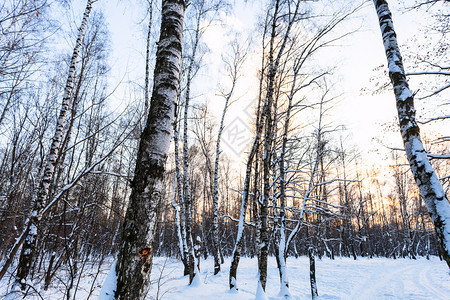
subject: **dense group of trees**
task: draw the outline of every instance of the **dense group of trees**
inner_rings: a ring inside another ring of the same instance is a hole
[[[386,0],[374,0],[389,66],[389,74],[395,93],[404,148],[390,150],[386,169],[368,161],[351,142],[346,129],[331,117],[339,93],[334,84],[334,67],[316,63],[326,50],[351,36],[350,21],[365,5],[329,9],[300,0],[272,0],[267,2],[251,42],[238,35],[224,48],[222,88],[217,89],[214,82],[201,83],[207,49],[204,37],[232,6],[225,0],[184,0],[141,1],[146,13],[146,52],[140,91],[130,92],[136,100],[118,110],[111,99],[117,88],[111,85],[109,33],[98,0],[87,0],[74,33],[56,21],[53,11],[66,9],[67,1],[33,0],[6,0],[0,7],[0,281],[10,280],[9,297],[22,297],[58,286],[66,299],[76,299],[82,274],[88,268],[98,268],[88,295],[93,293],[101,265],[110,257],[117,257],[115,298],[120,299],[143,299],[148,292],[153,256],[178,257],[182,262],[190,283],[198,279],[201,258],[214,257],[214,275],[229,268],[229,289],[239,289],[237,272],[240,256],[257,257],[260,291],[266,288],[268,255],[275,256],[280,275],[281,293],[290,297],[286,261],[287,256],[308,255],[311,262],[311,289],[313,299],[318,295],[313,266],[315,257],[410,257],[437,255],[450,264],[450,212],[447,194],[450,182],[447,149],[448,137],[431,131],[433,138],[420,138],[418,123],[429,129],[437,122],[446,122],[444,93],[448,90],[448,1],[411,1],[410,9],[422,9],[440,5],[433,28],[440,36],[435,53],[405,54],[405,65],[415,64],[406,74]],[[251,141],[237,164],[223,149],[222,139],[233,116],[229,111],[243,97],[251,99],[253,112],[250,123]],[[431,99],[444,107],[442,115],[423,113],[417,122],[413,100],[415,94],[408,87],[407,76],[425,83],[430,75],[439,78],[418,93],[420,99]],[[239,87],[249,66],[258,76],[256,92],[241,95]],[[213,103],[202,93],[202,87],[219,95]],[[58,39],[70,40],[67,49],[55,50]],[[223,266],[224,256],[232,256],[231,266]],[[257,66],[247,63],[249,57],[257,58]],[[159,28],[159,40],[153,38]],[[218,105],[220,114],[212,113]]]

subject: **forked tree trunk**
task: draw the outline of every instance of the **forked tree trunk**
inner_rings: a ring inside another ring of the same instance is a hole
[[[163,0],[160,36],[157,50],[153,89],[149,114],[146,125],[141,135],[130,199],[124,222],[122,241],[116,269],[117,275],[117,289],[115,295],[116,299],[145,299],[150,286],[150,274],[152,263],[155,232],[158,213],[157,209],[161,200],[163,191],[163,176],[165,172],[165,163],[173,129],[174,112],[175,104],[179,90],[180,80],[183,22],[185,3],[181,0]]]
[[[72,55],[69,67],[69,72],[63,97],[61,109],[58,117],[55,131],[47,158],[43,176],[40,182],[37,194],[34,201],[32,210],[29,219],[27,231],[20,255],[15,281],[16,284],[20,284],[21,289],[26,289],[25,283],[30,271],[33,259],[36,249],[38,229],[40,218],[40,213],[44,207],[49,194],[50,185],[53,180],[54,175],[57,164],[67,115],[71,103],[73,90],[75,81],[75,71],[79,55],[86,29],[88,20],[94,0],[88,0],[86,6],[76,42]]]
[[[266,287],[267,275],[267,262],[269,250],[268,213],[268,201],[271,196],[271,190],[270,173],[272,161],[272,150],[274,138],[273,122],[274,122],[271,109],[274,105],[275,98],[274,93],[276,85],[275,79],[278,72],[281,59],[284,54],[285,48],[290,38],[290,31],[297,17],[299,8],[301,1],[296,2],[294,11],[289,9],[288,18],[288,23],[283,36],[282,41],[278,49],[278,52],[275,56],[275,51],[277,35],[277,31],[279,16],[283,13],[280,9],[281,1],[276,1],[274,11],[271,27],[271,38],[270,36],[268,59],[267,88],[265,106],[262,113],[265,118],[265,125],[263,167],[263,193],[262,202],[260,206],[260,220],[261,224],[260,233],[261,238],[260,251],[260,255],[258,263],[259,279],[264,291]]]
[[[404,69],[401,54],[398,45],[393,25],[392,16],[386,0],[374,0],[374,4],[377,12],[384,45],[389,68],[389,74],[394,90],[395,94],[401,133],[407,157],[416,182],[427,207],[429,213],[435,227],[436,233],[441,245],[444,258],[450,268],[450,205],[442,186],[428,158],[425,150],[421,141],[419,127],[415,119],[414,96],[409,88]]]

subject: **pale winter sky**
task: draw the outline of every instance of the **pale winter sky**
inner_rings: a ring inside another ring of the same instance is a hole
[[[383,149],[379,142],[373,141],[374,136],[379,136],[384,123],[392,121],[396,114],[395,102],[392,92],[388,91],[377,95],[372,95],[371,90],[375,88],[375,81],[370,81],[376,74],[373,69],[387,62],[386,61],[376,14],[372,2],[368,1],[364,7],[339,29],[343,32],[358,29],[356,33],[339,42],[339,46],[326,50],[317,60],[318,65],[337,65],[331,81],[336,94],[342,95],[330,115],[330,119],[347,127],[350,137],[346,142],[357,145],[368,161],[381,156],[371,150],[379,148]],[[135,89],[143,85],[145,50],[145,32],[147,24],[145,17],[146,1],[103,0],[95,3],[95,7],[100,8],[104,11],[111,35],[112,48],[111,63],[113,75],[113,86],[121,80],[134,82]],[[223,99],[216,96],[220,87],[226,87],[228,82],[224,74],[221,56],[234,35],[231,31],[240,33],[241,39],[252,39],[256,46],[261,46],[258,37],[253,36],[258,18],[264,11],[263,1],[235,1],[235,6],[229,14],[221,13],[219,20],[205,32],[204,41],[209,50],[202,61],[205,65],[195,82],[197,92],[209,100],[212,112],[219,116],[223,106]],[[224,133],[224,141],[223,145],[225,153],[236,161],[242,161],[245,142],[251,139],[246,123],[250,121],[257,84],[257,71],[260,59],[255,55],[249,55],[235,96],[242,96],[240,100],[232,105],[226,118],[227,128]],[[414,11],[405,12],[402,8],[405,1],[389,1],[400,43],[404,44],[415,35],[424,34],[418,29],[431,20],[421,17]],[[130,91],[119,88],[113,99],[117,105],[126,103],[130,98]],[[390,146],[401,146],[400,133],[396,133],[383,142]],[[85,1],[79,1],[76,5],[81,13]],[[153,39],[157,39],[157,32],[155,27]],[[338,6],[346,1],[334,1]],[[232,135],[233,131],[241,135]],[[158,18],[156,10],[154,18]]]

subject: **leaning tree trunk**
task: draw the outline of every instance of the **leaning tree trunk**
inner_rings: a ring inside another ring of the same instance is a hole
[[[174,109],[180,84],[180,80],[183,22],[185,3],[181,0],[162,0],[161,32],[157,50],[153,89],[149,114],[146,125],[141,135],[130,199],[124,222],[122,241],[116,269],[117,273],[117,289],[115,295],[116,299],[144,299],[150,287],[150,274],[152,263],[155,232],[158,213],[157,209],[161,200],[163,191],[163,176],[165,172],[165,163],[173,129]]]
[[[26,288],[26,279],[29,274],[34,255],[36,251],[38,224],[40,213],[43,209],[48,196],[51,183],[53,179],[55,170],[57,166],[57,159],[59,155],[61,143],[67,115],[71,103],[73,90],[75,81],[75,71],[80,51],[84,37],[90,13],[94,0],[88,0],[86,6],[76,42],[73,52],[69,68],[69,72],[65,87],[61,109],[57,121],[55,132],[47,158],[44,173],[40,182],[38,190],[29,219],[27,231],[20,255],[17,272],[15,280],[16,284],[20,284],[22,290]]]
[[[421,195],[424,199],[429,213],[435,227],[435,230],[443,251],[444,258],[450,268],[450,205],[442,186],[428,158],[420,138],[420,131],[415,119],[414,96],[409,88],[404,69],[401,54],[398,45],[393,25],[392,16],[386,0],[374,0],[375,7],[377,12],[389,68],[389,74],[395,93],[397,107],[401,133],[403,140],[407,157],[416,182],[419,188]]]
[[[237,276],[237,270],[243,245],[243,234],[247,208],[248,204],[248,200],[250,184],[251,168],[255,152],[258,145],[258,133],[255,138],[253,146],[248,158],[243,193],[237,234],[235,246],[233,251],[229,277],[229,289],[237,289],[237,284],[236,280]],[[257,132],[261,132],[258,129]]]

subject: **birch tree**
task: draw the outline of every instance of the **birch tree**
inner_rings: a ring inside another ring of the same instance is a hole
[[[40,182],[38,192],[34,201],[26,236],[25,240],[23,244],[19,260],[15,282],[20,285],[23,290],[26,286],[25,282],[30,270],[32,261],[36,251],[36,243],[38,226],[40,221],[38,217],[43,209],[49,193],[50,185],[53,179],[54,173],[57,166],[57,159],[59,154],[66,118],[72,98],[72,92],[74,87],[75,77],[75,70],[87,25],[87,22],[92,8],[93,0],[88,0],[86,6],[81,25],[80,27],[69,67],[69,72],[64,93],[61,109],[58,118],[55,133],[47,156],[47,160],[42,178]]]
[[[241,253],[243,249],[244,230],[247,208],[249,203],[249,199],[251,187],[252,166],[255,165],[255,177],[259,176],[257,170],[258,164],[258,155],[260,147],[260,142],[263,129],[264,119],[265,116],[261,114],[267,104],[263,99],[262,89],[265,77],[264,68],[266,61],[264,54],[265,45],[266,41],[265,38],[268,31],[269,23],[266,18],[264,26],[262,45],[263,49],[263,56],[261,59],[261,69],[259,77],[259,87],[258,104],[256,114],[256,122],[255,120],[256,130],[252,145],[247,160],[240,210],[236,240],[233,251],[231,264],[230,266],[229,285],[230,289],[237,290],[237,269],[239,264]],[[255,178],[254,183],[255,187],[253,193],[253,207],[255,220],[258,218],[257,213],[257,200],[256,191],[257,181]],[[256,237],[256,247],[259,258],[259,226],[255,226],[257,239]],[[266,17],[269,18],[269,12]],[[259,224],[259,221],[254,222]]]
[[[177,216],[178,216],[177,220],[178,236],[180,248],[180,254],[184,267],[184,275],[189,275],[189,256],[187,240],[186,227],[186,213],[184,195],[182,183],[181,178],[181,167],[179,155],[179,131],[180,123],[178,119],[179,113],[176,108],[175,112],[174,131],[174,148],[175,170],[175,184],[174,188],[178,196],[179,206],[174,200],[173,206],[176,211]],[[178,105],[175,107],[178,108],[180,103],[180,98],[178,95]]]
[[[320,85],[318,81],[327,75],[327,72],[317,72],[317,74],[308,74],[306,65],[313,55],[320,49],[342,38],[346,34],[339,36],[327,39],[327,37],[335,28],[339,24],[345,20],[353,11],[343,15],[334,17],[316,32],[310,36],[306,33],[301,31],[297,31],[294,39],[298,39],[291,49],[287,50],[288,56],[295,57],[292,62],[288,60],[287,64],[292,67],[292,72],[286,71],[290,76],[290,81],[286,83],[289,86],[288,91],[282,94],[286,99],[286,109],[279,112],[279,114],[284,123],[281,129],[280,140],[281,146],[274,146],[275,149],[280,148],[276,158],[279,168],[279,175],[274,178],[276,192],[279,203],[279,208],[277,218],[278,226],[276,234],[275,252],[280,273],[280,279],[281,285],[280,292],[289,297],[289,286],[285,261],[287,256],[287,252],[289,245],[299,228],[295,226],[288,238],[286,235],[286,208],[289,189],[294,176],[293,174],[287,175],[290,168],[287,153],[294,149],[288,149],[288,143],[292,140],[289,136],[291,131],[292,116],[304,110],[315,106],[319,106],[319,119],[317,133],[317,154],[312,161],[315,161],[312,174],[312,178],[318,177],[319,167],[323,168],[323,158],[326,152],[324,148],[326,142],[322,141],[323,137],[324,126],[322,120],[326,110],[322,107],[327,103],[334,99],[326,99],[328,91],[324,92],[319,102],[315,104],[307,104],[305,100],[306,96],[298,96],[303,90],[311,87],[311,85]],[[311,196],[313,186],[309,186],[305,194],[308,194],[304,200],[304,206]],[[326,185],[319,181],[317,188],[324,189]],[[304,212],[301,212],[298,226],[302,221]],[[329,208],[323,203],[323,209],[326,213]],[[281,122],[276,115],[276,123]],[[290,173],[295,172],[300,170],[290,170]]]
[[[149,87],[150,81],[150,60],[151,40],[151,36],[153,21],[153,0],[148,0],[148,10],[149,18],[147,31],[146,48],[146,58],[145,73],[144,96],[144,115],[147,116],[150,103],[149,89],[151,88]]]
[[[445,192],[428,158],[420,137],[420,130],[415,118],[414,95],[410,89],[405,74],[401,53],[397,42],[396,33],[393,26],[392,15],[390,11],[386,0],[374,0],[374,3],[378,17],[389,69],[389,76],[393,87],[396,100],[400,129],[407,157],[413,174],[434,225],[436,233],[441,245],[445,260],[450,268],[450,205]]]
[[[219,197],[219,174],[220,152],[221,154],[220,145],[221,137],[224,127],[225,116],[229,106],[238,80],[240,68],[241,68],[245,58],[245,54],[236,40],[232,45],[233,52],[232,61],[227,63],[227,70],[229,74],[229,78],[231,79],[231,87],[227,93],[223,92],[222,95],[225,100],[224,108],[223,109],[218,131],[216,144],[213,181],[213,189],[212,193],[213,197],[213,240],[214,262],[214,275],[218,274],[220,271],[220,255],[219,251],[220,247],[219,232],[219,203],[218,205]]]
[[[179,91],[183,29],[183,21],[186,3],[181,0],[164,0],[162,3],[160,36],[156,56],[156,62],[154,74],[154,83],[150,107],[146,125],[141,135],[139,147],[129,203],[123,226],[122,243],[118,258],[116,270],[117,274],[117,289],[115,293],[116,299],[145,299],[150,286],[150,273],[152,264],[153,250],[158,213],[157,209],[161,200],[165,167],[165,163],[173,129],[174,109]]]
[[[306,20],[308,12],[303,13],[299,6],[305,4],[301,1],[273,1],[265,20],[262,40],[263,46],[263,53],[260,80],[260,91],[258,105],[255,137],[248,157],[237,236],[232,261],[229,280],[231,289],[236,288],[236,272],[242,245],[242,237],[250,189],[252,168],[255,160],[255,174],[253,178],[253,195],[254,203],[252,212],[260,217],[256,222],[256,236],[258,247],[259,267],[261,287],[263,291],[265,286],[269,238],[269,215],[269,199],[275,202],[279,195],[275,196],[276,184],[283,185],[275,182],[280,177],[278,163],[280,159],[284,161],[284,154],[277,153],[278,149],[282,148],[282,143],[277,144],[277,131],[276,126],[281,120],[278,115],[277,109],[281,104],[280,97],[286,95],[293,98],[298,91],[310,84],[306,78],[297,78],[299,81],[292,80],[296,76],[286,70],[291,68],[302,74],[305,63],[311,55],[339,38],[324,39],[337,25],[349,15],[334,17],[317,32],[311,36],[302,32],[300,22]],[[281,248],[280,256],[285,257],[285,252],[288,244],[285,239]],[[258,187],[259,177],[258,173],[262,173],[262,193],[259,193]],[[261,167],[257,161],[259,150],[263,153]],[[294,81],[292,92],[284,91],[286,85],[290,85]],[[286,276],[283,285],[288,286]],[[278,220],[282,220],[284,216],[278,215]],[[289,115],[286,124],[289,128]],[[257,197],[262,194],[261,202]],[[277,231],[283,224],[279,223]],[[257,171],[260,166],[263,172]],[[298,105],[291,102],[292,107]],[[274,205],[273,210],[279,209]],[[303,40],[301,35],[306,35]],[[280,137],[284,137],[282,131]]]
[[[282,8],[283,4],[279,1],[275,1],[274,6],[274,11],[272,16],[271,23],[268,57],[267,83],[265,101],[262,112],[264,116],[264,128],[265,126],[263,152],[264,150],[263,161],[263,188],[262,199],[260,209],[261,234],[260,255],[258,263],[259,277],[259,283],[264,291],[265,290],[267,277],[267,263],[269,242],[268,229],[268,201],[271,196],[270,193],[271,186],[269,174],[270,170],[274,132],[273,131],[272,109],[274,102],[275,81],[279,68],[281,60],[288,42],[290,38],[291,30],[299,12],[300,1],[292,3],[287,3],[287,22],[283,31],[280,35],[282,36],[281,43],[278,49],[275,51],[275,41],[278,36],[278,30],[277,25],[279,18],[284,12]]]
[[[183,113],[182,121],[183,125],[181,134],[182,144],[182,160],[180,160],[179,151],[179,130],[175,127],[175,150],[176,176],[181,178],[177,179],[177,184],[182,186],[177,188],[180,203],[180,222],[184,223],[180,226],[183,249],[182,259],[185,267],[185,274],[189,274],[189,282],[191,283],[198,270],[195,269],[194,254],[193,220],[192,211],[194,205],[191,193],[191,180],[190,176],[191,172],[189,152],[190,152],[189,141],[189,114],[191,103],[193,82],[200,67],[201,55],[202,57],[201,41],[202,37],[216,14],[223,8],[224,4],[221,0],[212,1],[196,0],[189,3],[193,14],[192,19],[194,20],[192,29],[188,30],[190,41],[186,44],[187,52],[185,65],[186,69],[183,73],[186,77],[184,78],[185,82],[183,89],[184,93],[180,93],[179,107],[185,108],[177,110],[177,119],[179,114]],[[208,16],[213,13],[213,16]]]
[[[258,155],[260,144],[259,146],[263,127],[261,120],[262,117],[260,113],[261,112],[262,94],[260,93],[258,100],[258,106],[256,114],[256,131],[250,151],[247,159],[245,175],[240,209],[237,234],[232,256],[232,259],[230,267],[229,284],[229,288],[232,289],[237,290],[237,271],[243,246],[243,238],[246,215],[249,199],[252,169],[255,159]],[[260,90],[261,92],[264,78],[262,71],[259,80]],[[256,200],[257,198],[254,190],[253,198]],[[265,59],[262,57],[262,65],[264,66]],[[267,24],[266,22],[264,33],[267,31]],[[255,178],[258,173],[255,169]],[[259,244],[259,238],[257,243],[256,248]],[[253,209],[257,208],[256,203]],[[258,163],[256,160],[255,167]],[[263,39],[263,46],[265,41]],[[255,186],[257,181],[255,179]]]

